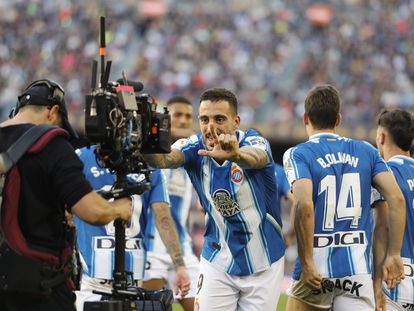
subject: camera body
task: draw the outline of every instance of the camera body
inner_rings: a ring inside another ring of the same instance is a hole
[[[99,87],[86,96],[85,103],[85,134],[90,143],[97,144],[97,157],[103,166],[113,171],[121,170],[130,173],[140,173],[141,169],[139,163],[141,163],[140,153],[169,153],[171,149],[171,119],[166,108],[162,114],[156,111],[157,104],[154,98],[147,93],[137,94],[137,83],[132,82],[136,88],[121,80],[115,82],[109,82],[103,87]]]

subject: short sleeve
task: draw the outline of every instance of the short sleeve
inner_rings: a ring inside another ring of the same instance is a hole
[[[313,180],[312,178],[309,166],[305,156],[302,151],[299,147],[295,147],[288,149],[285,153],[283,157],[283,161],[286,177],[290,185],[292,185],[294,181],[304,178]]]
[[[379,201],[383,201],[385,200],[383,196],[373,187],[371,187],[371,194],[370,205],[372,206],[375,202]]]
[[[278,189],[280,196],[285,196],[285,198],[287,194],[290,190],[290,186],[283,168],[284,167],[278,164],[275,164],[275,170],[276,178]]]
[[[53,185],[59,195],[60,199],[63,203],[69,212],[74,204],[75,205],[80,199],[93,190],[90,184],[86,179],[83,173],[83,165],[81,161],[78,157],[73,148],[65,138],[61,137],[52,140],[42,151],[47,158]]]
[[[183,138],[176,141],[171,147],[173,149],[181,151],[184,155],[184,165],[193,161],[197,158],[198,154],[198,150],[200,149],[200,145],[202,144],[201,138],[201,134],[197,134],[199,135],[192,135],[191,137],[187,138]]]
[[[273,163],[273,158],[269,142],[257,132],[253,130],[249,130],[244,134],[246,135],[241,144],[240,147],[249,146],[255,148],[260,149],[265,151],[267,155],[267,160],[268,158],[267,164]]]
[[[167,188],[166,179],[164,173],[160,170],[156,170],[152,173],[151,186],[150,193],[149,204],[152,204],[158,202],[164,202],[169,203],[169,198]]]

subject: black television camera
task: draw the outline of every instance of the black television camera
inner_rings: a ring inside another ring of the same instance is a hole
[[[94,60],[92,68],[91,94],[86,95],[85,104],[85,135],[90,143],[96,144],[96,153],[97,162],[103,167],[116,174],[116,181],[112,190],[101,194],[104,198],[114,198],[128,196],[132,194],[141,194],[150,187],[150,170],[140,156],[141,153],[170,153],[171,121],[167,109],[162,113],[156,112],[156,100],[148,94],[138,94],[143,88],[143,83],[128,81],[124,73],[122,78],[114,82],[109,81],[111,61],[105,62],[105,17],[100,17],[100,45],[101,67],[100,83],[96,86],[98,62]],[[100,310],[133,311],[137,310],[148,311],[168,311],[172,309],[173,296],[171,290],[151,291],[135,287],[128,287],[128,278],[133,275],[125,270],[125,230],[121,221],[115,220],[115,258],[112,287],[110,292],[95,291],[103,296],[103,301],[95,302],[85,302],[84,311]],[[131,173],[143,173],[146,179],[138,184],[128,184],[126,176]]]
[[[97,155],[104,163],[105,167],[115,171],[121,168],[127,168],[127,172],[135,172],[140,168],[135,165],[140,161],[140,153],[170,153],[170,117],[167,110],[161,113],[156,112],[156,100],[148,94],[142,94],[136,95],[135,92],[141,91],[143,87],[141,83],[133,82],[121,79],[115,82],[108,82],[105,76],[99,87],[93,90],[91,94],[86,95],[85,114],[85,134],[91,142],[99,144]]]

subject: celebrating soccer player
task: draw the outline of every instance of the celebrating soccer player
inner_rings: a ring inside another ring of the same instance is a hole
[[[205,237],[195,300],[196,310],[276,310],[283,276],[283,258],[285,249],[282,236],[280,215],[273,161],[269,143],[254,130],[239,131],[240,117],[237,113],[238,101],[233,93],[223,88],[214,88],[206,91],[200,96],[199,119],[201,133],[177,141],[169,154],[160,154],[144,155],[150,165],[160,168],[175,168],[184,166],[200,198],[201,203],[207,215]]]

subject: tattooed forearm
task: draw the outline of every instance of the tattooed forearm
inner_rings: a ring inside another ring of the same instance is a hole
[[[183,164],[184,160],[184,156],[181,151],[176,150],[172,150],[170,153],[166,154],[142,154],[142,156],[147,163],[151,166],[157,168],[177,168],[181,166]]]
[[[245,168],[251,168],[256,169],[264,167],[268,162],[266,151],[256,148],[248,146],[240,148],[240,157],[235,161],[240,167]]]
[[[155,218],[155,223],[161,238],[173,262],[175,268],[177,268],[184,265],[184,261],[182,256],[181,247],[179,240],[178,235],[175,224],[171,216],[168,204],[166,203],[154,203],[153,207]]]

